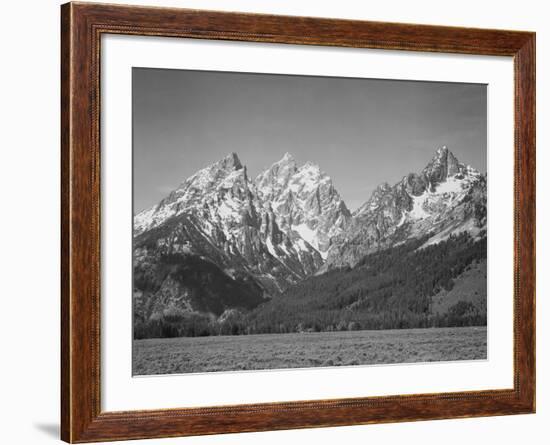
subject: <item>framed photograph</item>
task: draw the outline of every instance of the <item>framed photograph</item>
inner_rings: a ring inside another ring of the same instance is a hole
[[[61,7],[62,283],[62,439],[71,443],[466,417],[534,413],[535,404],[535,34],[524,32],[69,2]]]

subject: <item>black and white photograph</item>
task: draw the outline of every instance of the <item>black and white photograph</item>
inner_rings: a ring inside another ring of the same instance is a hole
[[[257,370],[487,360],[487,86],[482,84],[143,68],[132,68],[133,181],[133,376]]]

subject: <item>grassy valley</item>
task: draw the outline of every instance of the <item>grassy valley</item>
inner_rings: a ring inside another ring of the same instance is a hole
[[[273,369],[344,366],[462,360],[487,359],[487,333],[485,327],[467,327],[463,328],[444,328],[338,332],[296,333],[281,335],[220,336],[139,340],[134,342],[133,375],[140,375]]]

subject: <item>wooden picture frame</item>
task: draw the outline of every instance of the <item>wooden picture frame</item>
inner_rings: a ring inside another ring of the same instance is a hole
[[[61,262],[61,438],[70,443],[331,426],[529,413],[535,412],[535,33],[525,32],[281,16],[83,3],[68,3],[61,6],[61,200]],[[513,56],[515,73],[514,322],[514,389],[323,400],[125,412],[102,412],[100,401],[100,304],[100,88],[100,39],[103,34],[118,34],[330,46],[505,56]]]

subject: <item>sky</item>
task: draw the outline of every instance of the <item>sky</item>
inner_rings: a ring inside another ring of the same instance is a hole
[[[332,178],[334,185],[352,212],[365,202],[377,185],[383,182],[394,184],[409,172],[420,172],[433,156],[438,147],[446,145],[460,161],[486,173],[487,129],[487,92],[485,84],[475,84],[240,73],[140,68],[133,68],[133,113],[134,213],[139,212],[156,204],[183,181],[200,169],[214,163],[232,152],[236,152],[252,178],[282,158],[286,152],[290,152],[300,165],[308,161],[314,162]]]

